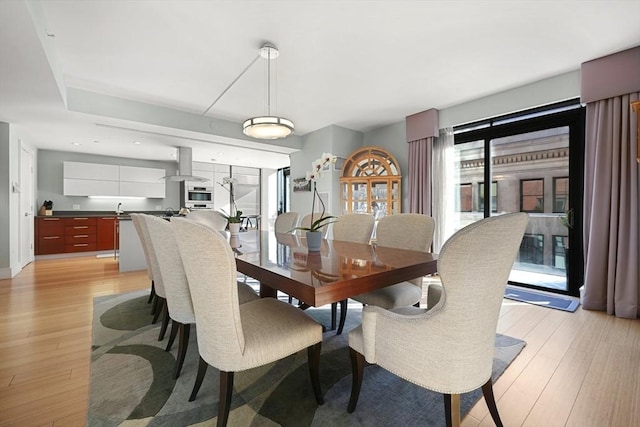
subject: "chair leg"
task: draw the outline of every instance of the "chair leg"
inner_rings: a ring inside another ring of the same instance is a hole
[[[160,302],[160,297],[158,297],[158,295],[154,293],[153,297],[152,306],[150,314],[155,316],[158,311],[159,306]]]
[[[321,342],[308,347],[308,363],[310,376],[316,400],[318,405],[322,405],[324,402],[321,390],[319,378],[319,365],[321,349]]]
[[[219,401],[218,414],[217,427],[225,427],[227,424],[230,408],[233,388],[234,372],[220,371],[220,380]]]
[[[340,301],[340,320],[338,329],[336,335],[341,335],[343,331],[344,326],[346,319],[348,303],[347,299]]]
[[[156,297],[153,308],[152,307],[152,312],[154,316],[152,320],[152,324],[155,324],[163,310],[164,306],[166,302],[165,298],[160,297],[156,295]]]
[[[353,413],[355,411],[358,400],[362,382],[363,377],[364,361],[364,356],[358,352],[351,348],[349,348],[349,351],[352,369],[352,385],[351,394],[347,409],[348,413]]]
[[[331,304],[331,330],[335,330],[336,329],[337,309],[337,302],[336,304],[335,302]]]
[[[170,317],[168,311],[168,306],[165,299],[162,312],[164,313],[163,319],[159,334],[158,341],[162,341],[166,332],[168,325]]]
[[[172,325],[169,338],[165,351],[169,352],[170,351],[173,344],[177,335],[179,328],[179,323],[172,319]]]
[[[149,297],[147,302],[148,304],[151,303],[155,295],[155,285],[153,279],[151,282],[151,287]]]
[[[194,401],[201,386],[206,373],[208,367],[208,363],[201,357],[199,359],[199,364],[196,378],[193,389],[188,401]]]
[[[460,427],[460,394],[443,394],[444,400],[445,408],[446,426],[448,427]]]
[[[492,385],[492,379],[490,378],[482,387],[483,394],[490,413],[494,422],[497,427],[503,427],[498,411],[494,397]]]
[[[190,324],[186,324],[180,323],[179,326],[180,331],[179,342],[179,347],[174,375],[174,378],[177,379],[180,375],[181,370],[184,363],[186,353],[188,345],[190,332]]]

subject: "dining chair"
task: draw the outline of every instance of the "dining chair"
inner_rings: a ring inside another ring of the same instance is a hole
[[[365,361],[379,366],[418,386],[444,394],[446,426],[460,425],[460,394],[481,388],[494,423],[498,426],[502,426],[494,398],[491,378],[497,322],[508,278],[528,221],[527,213],[515,213],[486,218],[457,231],[443,246],[438,259],[438,271],[442,280],[443,294],[437,305],[430,310],[410,306],[391,310],[369,305],[363,309],[362,324],[349,332],[349,349],[353,374],[351,394],[347,409],[350,414],[355,411],[362,384]]]
[[[324,404],[319,381],[319,364],[322,336],[322,326],[309,317],[301,310],[274,298],[262,298],[239,305],[237,286],[232,286],[236,280],[236,263],[233,252],[227,240],[218,233],[200,224],[180,218],[171,221],[192,297],[197,325],[196,329],[200,360],[195,384],[189,400],[195,400],[209,364],[219,370],[218,426],[226,425],[229,415],[235,373],[267,364],[296,353],[306,348],[312,387],[318,404]]]
[[[311,220],[313,215],[313,217],[314,221],[320,218],[321,218],[322,212],[314,212],[316,213],[306,215],[301,219],[299,227],[303,227],[308,228],[311,226]],[[318,230],[322,232],[322,237],[325,238],[328,230],[328,224],[325,225]],[[303,231],[299,230],[298,229],[299,234],[305,233]],[[325,213],[325,216],[329,215]]]
[[[132,213],[129,214],[141,244],[147,268],[147,274],[151,282],[151,289],[148,303],[153,301],[153,304],[151,312],[153,315],[152,324],[156,323],[160,315],[164,309],[165,302],[164,295],[164,288],[158,290],[157,288],[163,285],[156,286],[156,281],[154,279],[149,249],[149,244],[146,232],[143,228],[140,217],[143,214]]]
[[[357,213],[341,215],[333,225],[333,240],[369,244],[373,231],[375,220],[373,215]],[[340,300],[340,319],[337,331],[337,335],[341,334],[343,330],[347,312],[348,300]],[[337,303],[332,303],[332,329],[335,329],[336,317],[336,311]]]
[[[224,230],[227,225],[227,219],[218,212],[213,210],[207,209],[202,209],[198,210],[194,210],[187,214],[186,217],[191,220],[201,223],[210,227],[215,230]]]
[[[151,244],[156,260],[155,264],[165,289],[168,312],[172,325],[166,351],[170,351],[177,334],[179,339],[174,378],[178,378],[183,365],[188,345],[191,325],[195,323],[195,317],[191,295],[181,258],[177,248],[173,229],[168,221],[151,215],[141,215],[141,220],[145,223],[148,230]],[[238,282],[238,292],[240,304],[260,298],[252,288],[245,284]]]
[[[284,212],[277,216],[275,221],[274,228],[275,233],[292,233],[297,225],[299,218],[299,213],[295,212]]]
[[[148,261],[148,255],[146,252],[146,248],[144,244],[142,244],[142,238],[140,235],[138,219],[136,216],[138,214],[129,214],[137,234],[141,242],[141,244],[145,258],[147,273],[148,278],[151,282],[151,287],[147,303],[155,302],[155,288],[150,266],[150,264]],[[152,314],[154,314],[155,308],[152,309]]]
[[[435,225],[433,218],[424,214],[406,213],[386,216],[379,220],[376,229],[376,246],[389,247],[419,251],[428,252],[432,242]],[[419,304],[422,297],[422,276],[411,280],[399,283],[380,289],[351,298],[366,305],[373,305],[388,309]]]

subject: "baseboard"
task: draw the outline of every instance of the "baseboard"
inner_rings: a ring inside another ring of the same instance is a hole
[[[9,279],[10,279],[16,276],[21,270],[20,268],[0,268],[0,280]]]

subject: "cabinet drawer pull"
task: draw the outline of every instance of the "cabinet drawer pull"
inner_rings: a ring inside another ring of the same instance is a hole
[[[61,237],[59,236],[46,236],[42,238],[46,240],[54,239],[58,239]]]
[[[74,229],[86,229],[90,227],[87,226],[74,226]]]
[[[105,220],[112,220],[116,218],[111,217],[104,217],[100,219]]]
[[[86,235],[75,235],[74,238],[86,238],[89,236],[85,234]]]
[[[85,243],[86,244],[74,244],[75,247],[84,247],[89,245]]]
[[[61,218],[43,218],[44,221],[57,221]]]
[[[74,220],[86,220],[89,218],[85,217],[78,217],[74,218]]]

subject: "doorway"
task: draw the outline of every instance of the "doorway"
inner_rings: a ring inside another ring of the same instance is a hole
[[[19,197],[19,264],[21,270],[28,264],[33,261],[34,257],[34,157],[33,152],[21,142],[20,159],[20,168],[19,172],[20,180],[18,185]]]

